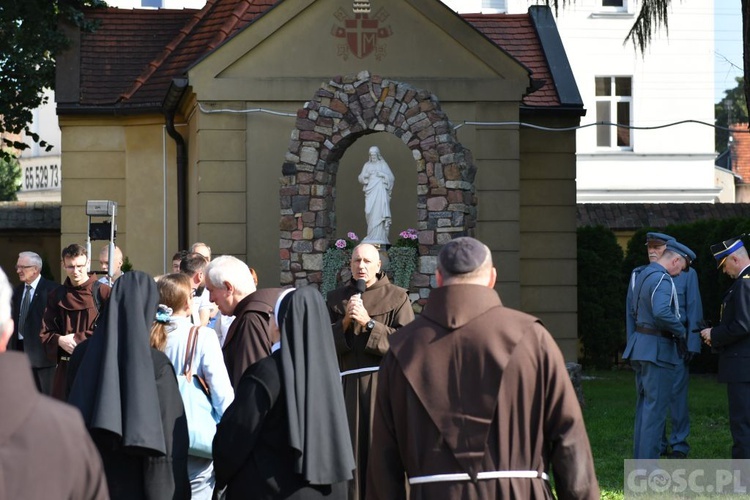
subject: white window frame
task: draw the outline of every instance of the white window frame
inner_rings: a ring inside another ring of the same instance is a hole
[[[595,107],[596,121],[605,121],[599,117],[598,109],[599,103],[609,103],[609,122],[618,123],[617,109],[619,103],[628,103],[629,113],[629,120],[628,125],[632,127],[633,121],[633,77],[630,75],[603,75],[595,77],[594,95],[596,103]],[[629,145],[625,146],[618,145],[617,139],[620,128],[615,126],[609,125],[605,126],[608,130],[609,134],[610,146],[599,146],[599,131],[601,126],[597,125],[595,139],[596,148],[600,150],[613,151],[633,151],[633,145],[634,141],[633,132],[631,128],[626,129],[629,137]],[[626,78],[630,79],[630,96],[620,96],[616,95],[616,85],[615,83],[617,78]],[[596,95],[596,80],[602,78],[610,78],[610,96],[602,96]]]
[[[507,0],[480,0],[481,10],[481,14],[503,13],[507,13]]]

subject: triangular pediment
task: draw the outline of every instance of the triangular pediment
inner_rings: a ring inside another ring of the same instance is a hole
[[[520,99],[529,85],[529,70],[437,0],[372,0],[370,14],[354,14],[351,0],[288,0],[278,4],[192,67],[189,72],[190,83],[205,99],[276,99],[283,95],[309,95],[309,84],[324,81],[335,75],[354,75],[364,70],[391,78],[414,82],[437,91],[436,84],[443,89],[443,98],[457,98],[470,87],[474,97]]]

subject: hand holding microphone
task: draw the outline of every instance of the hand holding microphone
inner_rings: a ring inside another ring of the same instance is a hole
[[[348,319],[352,320],[361,325],[361,326],[365,326],[371,319],[362,302],[362,294],[366,289],[366,282],[363,278],[356,281],[356,288],[358,293],[353,295],[350,299],[347,308],[347,315]]]
[[[350,297],[347,308],[347,313],[350,317],[354,316],[355,309],[363,305],[361,297],[366,289],[366,281],[363,279],[358,279],[356,282],[356,289],[358,293],[355,294]]]

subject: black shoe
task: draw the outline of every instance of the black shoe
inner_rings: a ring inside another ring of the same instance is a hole
[[[679,451],[672,451],[668,456],[668,458],[673,459],[685,459],[687,458],[687,454],[683,452]]]

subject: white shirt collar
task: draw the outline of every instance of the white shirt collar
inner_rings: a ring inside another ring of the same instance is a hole
[[[281,342],[277,342],[272,345],[271,350],[272,353],[280,349],[281,344],[279,343]]]
[[[41,274],[39,275],[38,275],[36,279],[30,284],[32,291],[35,291],[41,278]],[[24,285],[26,285],[25,283]]]

